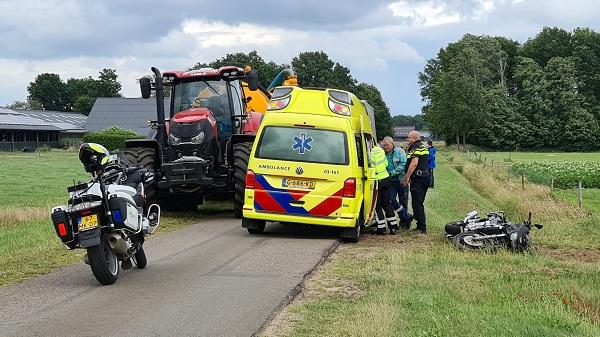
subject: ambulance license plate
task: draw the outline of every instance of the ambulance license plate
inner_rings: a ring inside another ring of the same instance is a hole
[[[97,227],[98,226],[97,215],[95,214],[91,214],[93,215],[85,216],[79,219],[79,231],[83,231],[93,229]]]
[[[314,189],[316,185],[316,181],[309,180],[291,179],[283,178],[282,182],[282,186],[287,188],[294,189],[298,188],[301,189]]]

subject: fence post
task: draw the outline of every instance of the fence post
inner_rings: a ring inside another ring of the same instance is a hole
[[[579,180],[578,189],[578,197],[579,207],[582,208],[583,199],[582,194],[582,190],[583,190],[582,186],[582,182],[583,181]]]
[[[551,190],[553,193],[554,185],[554,177],[551,177],[551,184],[550,188],[551,186]]]
[[[492,159],[491,159],[491,164],[492,168],[494,164],[494,160]]]
[[[523,191],[525,189],[524,186],[524,174],[525,173],[521,172],[521,177],[522,187]]]
[[[487,157],[484,157],[484,161],[483,166],[485,169],[486,165]]]

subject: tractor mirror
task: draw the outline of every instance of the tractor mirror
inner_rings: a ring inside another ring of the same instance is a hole
[[[534,224],[534,226],[538,229],[542,229],[543,227],[543,225],[539,224]]]
[[[142,98],[146,99],[150,97],[151,93],[151,82],[150,78],[146,77],[144,77],[139,80]]]
[[[253,69],[246,73],[246,81],[248,85],[248,87],[250,91],[255,91],[259,88],[258,79],[258,74],[256,70]]]

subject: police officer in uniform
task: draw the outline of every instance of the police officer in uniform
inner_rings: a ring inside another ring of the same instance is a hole
[[[389,189],[390,183],[389,173],[387,171],[387,159],[384,150],[377,145],[374,145],[370,152],[372,165],[375,169],[375,178],[378,182],[378,188],[376,208],[376,213],[377,229],[376,234],[381,235],[385,235],[386,229],[386,220],[390,230],[390,234],[396,235],[398,229],[398,225],[395,212],[391,202]]]
[[[414,218],[416,221],[416,231],[426,235],[426,221],[424,205],[425,198],[430,182],[430,176],[428,162],[429,151],[421,141],[421,136],[417,131],[413,131],[408,134],[407,140],[409,145],[407,152],[406,174],[402,182],[404,186],[410,186],[411,199]]]

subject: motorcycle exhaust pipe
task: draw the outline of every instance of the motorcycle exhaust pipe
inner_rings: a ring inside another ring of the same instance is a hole
[[[127,251],[127,244],[124,239],[120,236],[116,234],[108,234],[107,237],[110,248],[114,250],[117,255],[126,255]]]

